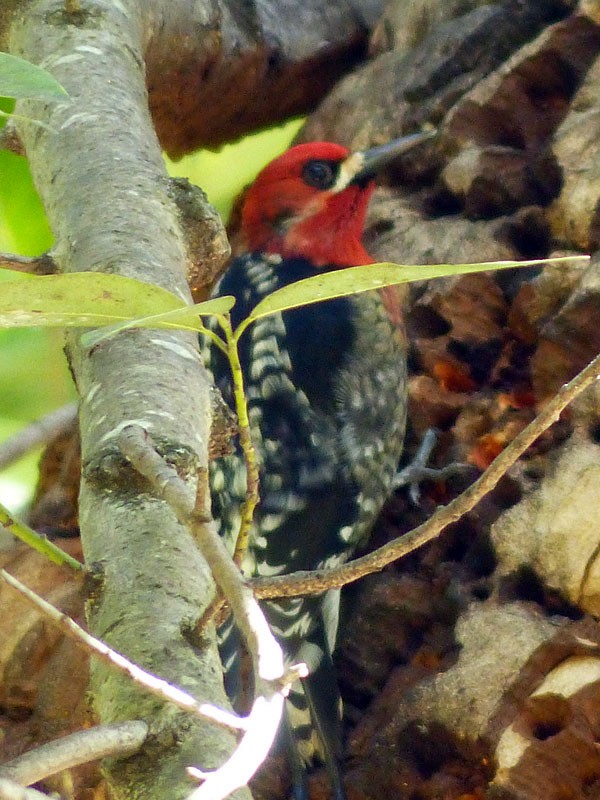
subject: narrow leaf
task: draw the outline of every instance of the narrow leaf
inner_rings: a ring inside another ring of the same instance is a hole
[[[0,96],[22,99],[58,100],[69,96],[66,90],[45,70],[22,59],[6,53],[0,52]]]
[[[228,313],[235,304],[235,298],[230,295],[219,297],[189,306],[185,306],[166,312],[145,317],[132,319],[122,324],[112,325],[100,331],[92,331],[85,334],[80,338],[85,347],[92,347],[124,330],[140,327],[151,328],[173,328],[199,331],[204,327],[199,317],[220,315]]]
[[[91,327],[101,326],[189,307],[178,297],[164,289],[133,279],[116,275],[88,272],[59,275],[19,277],[0,283],[0,328],[36,326]]]
[[[241,324],[236,333],[237,337],[251,322],[268,315],[313,303],[405,283],[453,275],[520,267],[541,266],[569,262],[584,265],[589,261],[589,256],[570,256],[558,258],[523,261],[501,261],[485,263],[441,265],[400,265],[392,263],[380,263],[329,271],[288,285],[274,292],[257,304],[249,316]]]

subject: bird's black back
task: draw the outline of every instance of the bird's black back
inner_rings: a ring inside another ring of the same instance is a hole
[[[246,331],[240,340],[240,358],[244,375],[252,434],[260,465],[260,503],[257,509],[246,569],[250,574],[275,575],[344,563],[364,540],[387,495],[401,453],[406,405],[404,340],[389,319],[379,293],[371,293],[335,299],[261,318]],[[337,596],[330,595],[263,602],[264,611],[290,662],[305,654],[315,670],[324,641],[332,650],[337,632]],[[218,296],[231,294],[237,299],[231,319],[235,328],[265,296],[286,284],[314,275],[316,270],[308,260],[251,254],[234,260],[217,289]],[[245,496],[245,468],[239,451],[212,465],[213,512],[223,535],[230,540],[238,533],[240,508]],[[233,404],[229,368],[223,354],[213,347],[206,361],[226,401]],[[328,704],[335,709],[336,696]]]

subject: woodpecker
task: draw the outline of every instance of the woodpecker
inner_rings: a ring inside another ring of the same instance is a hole
[[[317,303],[270,316],[255,322],[239,341],[252,436],[260,465],[260,502],[256,512],[245,572],[250,575],[270,576],[338,565],[349,559],[364,542],[389,492],[402,451],[407,401],[406,382],[406,350],[399,303],[392,288]],[[418,133],[368,151],[352,153],[340,144],[321,142],[296,145],[265,167],[246,193],[241,212],[241,237],[245,253],[232,261],[214,294],[235,296],[231,317],[236,327],[262,298],[281,287],[328,270],[373,263],[361,240],[376,170],[432,134]],[[292,765],[297,797],[303,797],[303,767],[317,752],[328,768],[337,800],[345,797],[338,769],[341,737],[340,701],[331,658],[338,629],[339,591],[316,596],[262,602],[263,610],[290,663],[306,662],[310,675],[290,697],[284,735],[294,739]],[[213,512],[224,536],[232,538],[239,528],[239,509],[245,495],[245,468],[239,452],[216,461],[212,473]],[[229,367],[215,347],[206,358],[215,381],[227,402],[233,404]]]

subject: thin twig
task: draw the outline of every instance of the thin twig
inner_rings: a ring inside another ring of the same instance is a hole
[[[86,650],[91,652],[103,661],[125,672],[138,684],[164,701],[168,700],[180,708],[200,717],[211,720],[223,726],[236,730],[244,730],[247,724],[246,719],[208,704],[198,702],[193,696],[148,672],[131,662],[122,655],[88,633],[70,618],[35,593],[3,569],[0,569],[0,577],[45,614],[67,635]]]
[[[77,416],[77,403],[71,403],[51,412],[0,443],[0,470],[4,469],[33,449],[46,444],[69,428]]]
[[[380,570],[437,537],[449,525],[455,522],[472,509],[485,495],[491,491],[512,466],[546,429],[558,420],[563,410],[579,395],[600,377],[600,356],[598,356],[567,384],[563,385],[556,395],[527,427],[517,435],[508,447],[499,454],[481,477],[462,494],[446,506],[442,507],[427,522],[365,556],[330,570],[300,571],[284,576],[269,578],[254,578],[251,583],[258,598],[288,597],[320,593],[328,589],[337,588]]]
[[[77,560],[40,534],[35,531],[24,523],[16,519],[14,515],[4,506],[0,504],[0,525],[17,538],[46,557],[55,564],[68,566],[75,570],[80,572],[85,570],[84,566]]]
[[[137,753],[144,743],[148,733],[148,726],[144,721],[135,720],[108,725],[100,726],[87,730],[80,731],[40,746],[0,766],[0,778],[5,778],[24,785],[30,785],[66,769],[70,769],[77,766],[106,757],[124,757]]]
[[[54,274],[58,271],[55,263],[49,253],[45,253],[37,257],[30,257],[7,253],[0,253],[0,267],[3,268],[30,274],[47,275]]]
[[[0,778],[0,800],[49,800],[49,796],[34,789],[28,789],[10,780],[4,778]]]
[[[226,355],[227,355],[227,347],[225,343],[217,333],[204,325],[202,318],[198,318],[198,332],[203,335],[204,335],[210,339],[212,343]]]
[[[214,523],[204,508],[196,508],[197,496],[179,476],[176,470],[165,461],[155,449],[148,434],[141,426],[132,424],[125,427],[119,435],[119,443],[122,451],[137,470],[149,480],[155,490],[173,509],[180,523],[191,527],[195,538],[212,571],[216,583],[229,603],[237,625],[249,648],[256,659],[258,680],[280,680],[284,673],[282,651],[272,634],[247,582],[233,562],[222,539],[217,533]]]

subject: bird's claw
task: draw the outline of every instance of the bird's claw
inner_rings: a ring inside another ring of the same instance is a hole
[[[426,466],[437,443],[437,430],[431,427],[426,432],[416,454],[410,463],[396,474],[393,483],[394,490],[408,486],[410,499],[414,506],[419,506],[421,491],[420,484],[425,481],[439,482],[471,469],[471,465],[465,463],[455,462],[440,468],[434,468]]]

